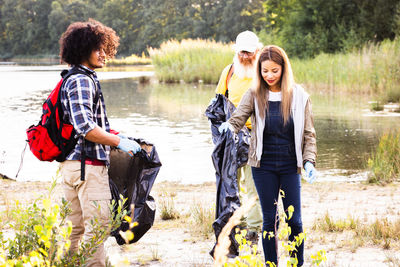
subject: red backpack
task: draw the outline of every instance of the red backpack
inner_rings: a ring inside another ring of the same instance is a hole
[[[60,97],[60,91],[68,77],[74,74],[83,74],[91,78],[95,85],[96,84],[91,76],[83,70],[73,66],[69,71],[64,69],[61,73],[62,78],[47,98],[42,107],[43,112],[40,120],[37,125],[32,125],[26,130],[27,136],[27,141],[32,152],[40,161],[51,161],[55,160],[62,163],[74,148],[78,140],[75,136],[75,131],[72,125],[63,121],[63,112]]]

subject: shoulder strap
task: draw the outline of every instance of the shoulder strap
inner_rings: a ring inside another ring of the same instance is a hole
[[[63,86],[66,81],[71,75],[78,74],[82,74],[88,76],[92,81],[95,87],[95,95],[93,103],[93,109],[94,111],[99,100],[99,94],[97,84],[91,74],[89,73],[84,70],[77,67],[73,67],[69,70],[63,70],[61,73],[62,79],[63,77],[63,82],[61,86]],[[85,142],[85,138],[82,138],[81,149],[81,178],[80,178],[83,182],[85,179],[85,163],[86,159]],[[59,111],[61,111],[61,107],[60,106]],[[60,95],[59,93],[59,99],[60,97],[61,93]]]
[[[63,70],[61,73],[62,79],[63,77],[63,82],[61,86],[62,87],[66,81],[71,75],[78,74],[82,74],[88,76],[92,81],[95,87],[95,95],[93,103],[93,110],[95,110],[95,108],[99,100],[99,94],[97,84],[94,79],[92,75],[88,72],[82,69],[75,66],[68,70]]]
[[[234,70],[233,63],[232,63],[228,72],[226,79],[226,87],[225,96],[228,98],[229,97],[228,86],[230,80],[234,72]]]

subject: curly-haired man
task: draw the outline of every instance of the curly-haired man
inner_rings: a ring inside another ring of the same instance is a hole
[[[116,54],[116,50],[119,44],[119,39],[114,30],[93,19],[86,22],[80,22],[72,23],[62,35],[60,39],[60,53],[61,59],[73,68],[77,68],[81,73],[71,75],[61,89],[61,101],[64,114],[63,119],[73,125],[79,139],[75,147],[60,166],[62,178],[62,184],[65,197],[70,204],[72,211],[68,218],[72,223],[73,228],[70,237],[71,242],[70,253],[78,252],[80,242],[82,238],[85,243],[92,242],[94,234],[93,222],[98,222],[105,230],[110,220],[109,204],[111,197],[107,168],[109,164],[109,156],[110,146],[115,146],[126,152],[137,153],[140,149],[139,144],[122,136],[111,134],[100,84],[94,70],[103,67],[107,58],[111,58]],[[105,266],[104,244],[100,244],[88,262],[87,266]],[[84,177],[81,177],[81,157],[86,158],[85,162]]]

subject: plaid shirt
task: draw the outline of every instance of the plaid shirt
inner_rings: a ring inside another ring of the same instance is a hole
[[[110,132],[109,124],[106,113],[104,98],[101,91],[100,84],[94,71],[81,65],[77,66],[90,74],[96,83],[96,86],[94,84],[91,78],[83,74],[74,74],[69,77],[61,89],[61,101],[64,114],[63,118],[65,122],[69,122],[73,125],[76,132],[76,137],[83,137],[97,126],[102,127],[105,131]],[[86,157],[89,158],[105,161],[108,166],[109,164],[109,160],[110,146],[100,144],[91,142],[85,138],[85,147]],[[75,147],[71,153],[67,156],[67,160],[81,160],[81,145],[83,138],[79,138]],[[98,91],[98,102],[93,104],[96,93],[96,87]]]

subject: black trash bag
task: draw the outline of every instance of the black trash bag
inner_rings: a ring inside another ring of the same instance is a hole
[[[118,203],[120,196],[127,199],[123,208],[127,210],[127,215],[131,216],[131,204],[134,204],[134,212],[133,221],[139,224],[130,230],[134,233],[134,238],[128,243],[135,243],[152,227],[155,218],[156,206],[154,198],[149,194],[152,188],[161,166],[157,151],[153,145],[141,139],[128,138],[137,141],[143,149],[132,157],[128,153],[116,148],[112,148],[110,154],[110,166],[108,172],[112,199]],[[118,232],[129,230],[129,222],[123,221],[120,227],[110,234],[115,237],[118,244],[122,245],[127,243]],[[114,214],[117,214],[117,204],[114,208]]]
[[[216,173],[216,184],[217,188],[216,203],[216,219],[212,225],[217,240],[220,233],[232,215],[234,211],[240,207],[239,190],[237,182],[237,169],[245,165],[248,159],[248,151],[250,139],[250,133],[246,126],[237,134],[235,134],[229,130],[221,134],[219,133],[218,128],[223,122],[230,118],[236,107],[224,96],[218,93],[216,101],[207,108],[205,113],[211,123],[212,138],[215,145],[212,155],[212,159]],[[237,255],[239,245],[235,239],[235,232],[234,228],[230,234],[231,245],[228,252],[233,255]],[[215,244],[209,254],[214,257]]]

